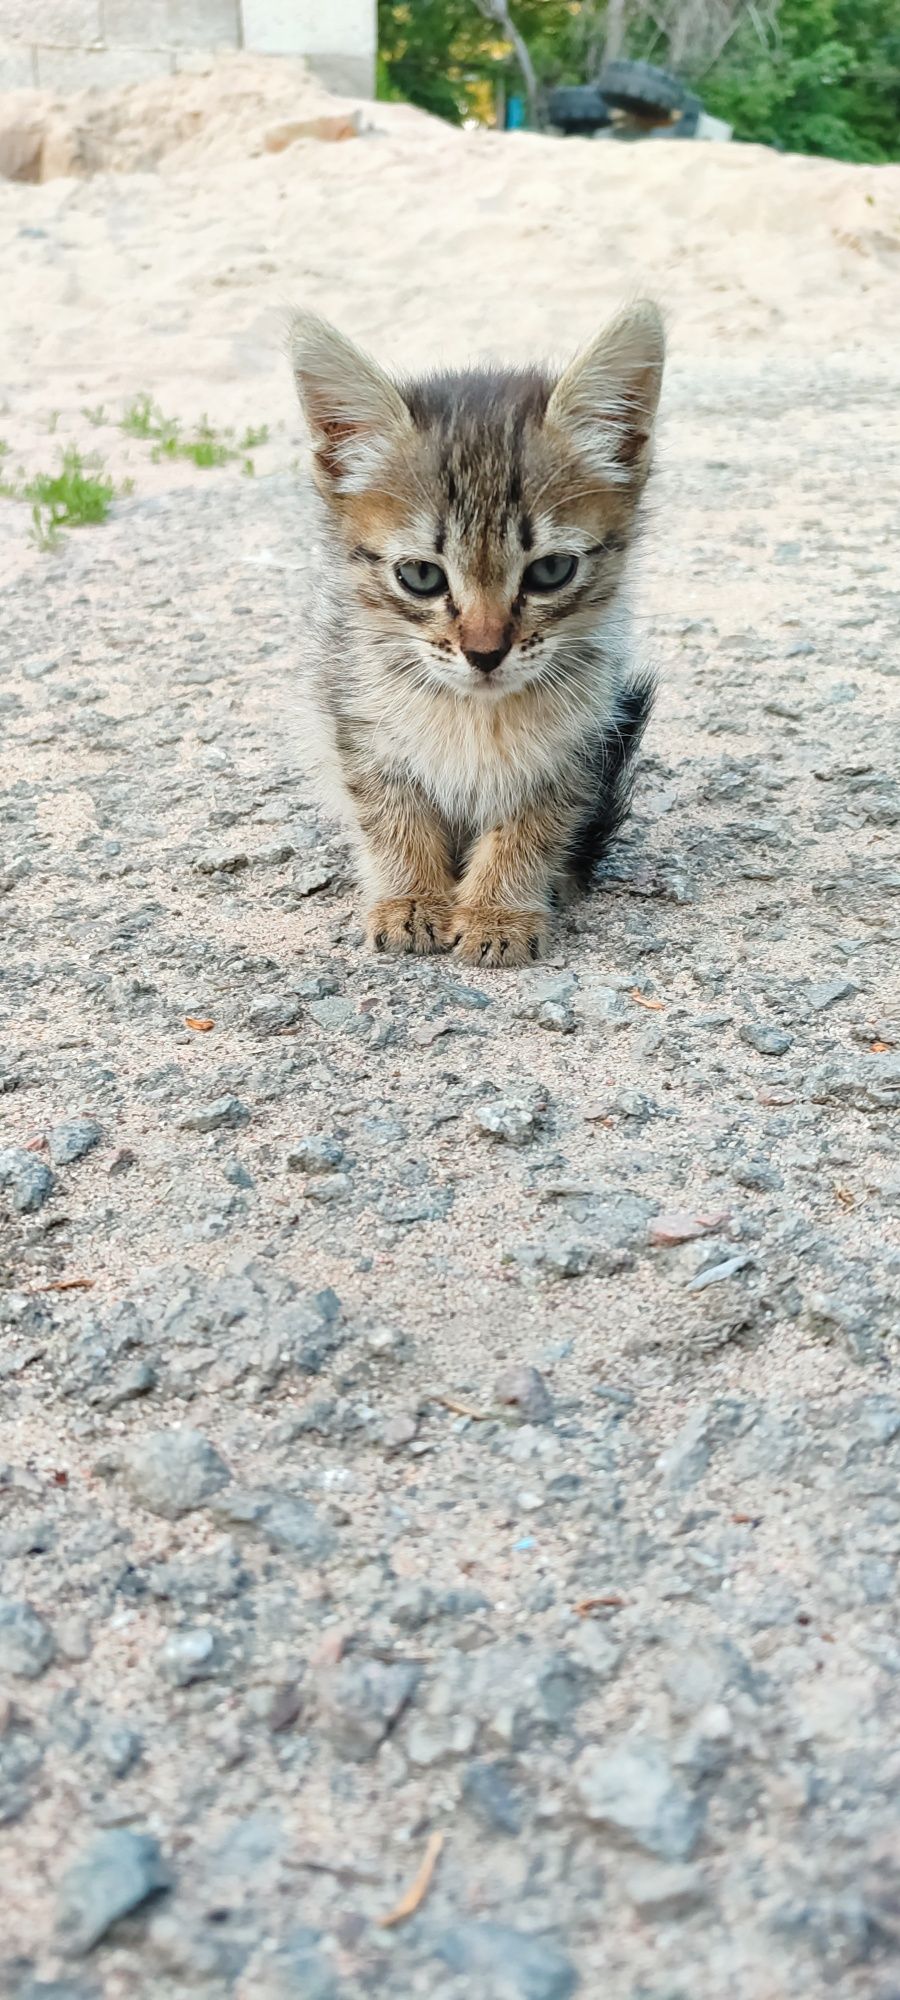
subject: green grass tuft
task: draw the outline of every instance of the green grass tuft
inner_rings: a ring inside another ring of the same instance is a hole
[[[0,497],[31,503],[33,531],[38,544],[44,548],[56,547],[62,529],[95,524],[105,521],[117,492],[112,479],[106,475],[101,461],[94,455],[84,458],[75,447],[67,447],[62,453],[60,465],[56,472],[41,473],[27,480],[21,470],[17,481],[0,481]]]
[[[252,464],[246,454],[269,439],[268,427],[248,428],[239,439],[230,427],[218,433],[204,415],[191,432],[184,432],[177,419],[167,418],[152,397],[142,392],[125,408],[119,426],[128,434],[153,445],[151,457],[156,462],[166,459],[188,460],[201,469],[211,469],[241,459],[245,472],[252,472]]]
[[[120,428],[129,434],[144,440],[157,439],[167,425],[162,413],[149,395],[143,393],[138,396],[126,407],[120,420]]]

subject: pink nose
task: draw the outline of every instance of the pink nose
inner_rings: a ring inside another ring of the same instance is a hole
[[[462,651],[467,659],[477,665],[481,659],[500,660],[510,648],[511,636],[508,622],[494,615],[476,612],[468,617],[464,615],[460,623],[459,642]]]

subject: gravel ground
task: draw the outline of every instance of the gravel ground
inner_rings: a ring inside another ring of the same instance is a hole
[[[21,2000],[416,2000],[807,2000],[896,2000],[900,1937],[897,1336],[900,1263],[896,494],[890,491],[897,396],[876,356],[774,369],[758,358],[675,368],[644,564],[641,643],[663,678],[630,830],[543,969],[473,978],[448,960],[396,965],[366,958],[340,835],[318,817],[291,714],[306,564],[303,489],[286,473],[135,498],[14,578],[3,609],[0,1038],[3,1335],[0,1494],[0,1813],[5,1824],[0,1991]],[[421,1907],[388,1924],[413,1886]]]

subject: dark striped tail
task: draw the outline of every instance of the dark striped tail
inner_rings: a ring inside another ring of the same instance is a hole
[[[569,868],[579,887],[587,890],[595,867],[626,820],[630,811],[636,773],[636,756],[655,698],[655,680],[647,676],[625,687],[618,695],[615,713],[607,730],[597,743],[591,760],[596,789],[593,807],[574,838],[569,856]]]

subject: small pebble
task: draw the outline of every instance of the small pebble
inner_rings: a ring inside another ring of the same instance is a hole
[[[48,1135],[50,1157],[54,1166],[68,1165],[82,1158],[99,1143],[102,1137],[101,1127],[91,1119],[70,1119],[53,1126]]]
[[[497,1378],[494,1386],[493,1399],[496,1405],[511,1410],[526,1423],[547,1424],[553,1420],[553,1401],[543,1377],[536,1368],[519,1364],[506,1370]]]
[[[182,1116],[179,1122],[180,1129],[206,1134],[224,1128],[237,1128],[249,1122],[251,1114],[249,1110],[236,1096],[225,1096],[209,1103],[200,1105]]]
[[[97,1835],[63,1877],[58,1902],[56,1925],[57,1942],[66,1955],[84,1956],[106,1936],[115,1923],[170,1887],[171,1877],[157,1840],[148,1834],[118,1829]]]

